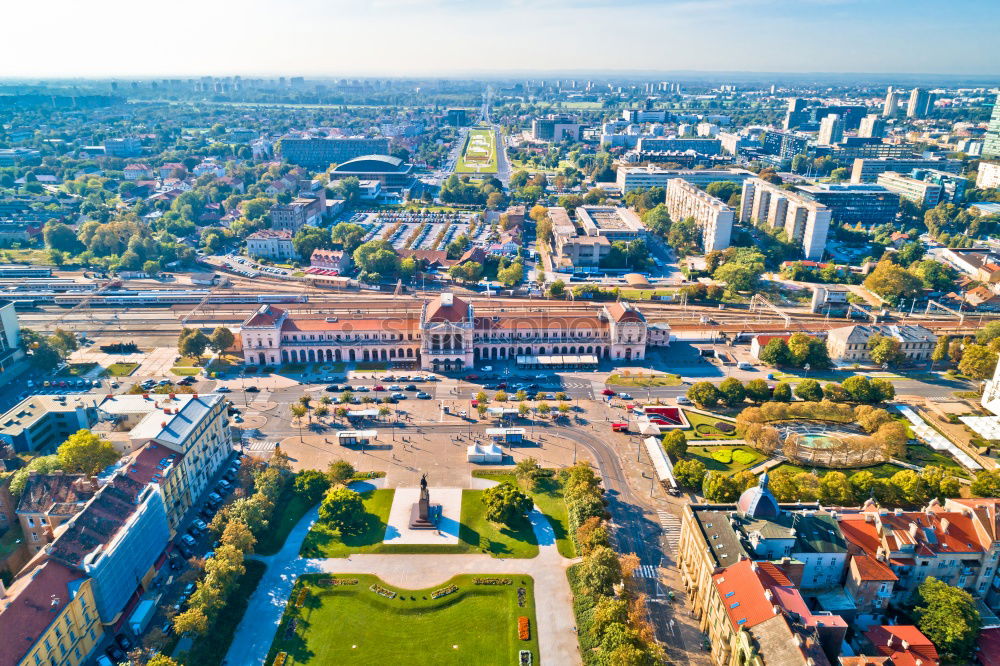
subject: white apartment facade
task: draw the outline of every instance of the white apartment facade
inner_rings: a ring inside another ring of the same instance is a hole
[[[818,261],[823,258],[832,212],[828,207],[810,198],[788,190],[758,178],[751,178],[744,181],[741,198],[740,221],[746,223],[759,223],[771,228],[783,228],[788,238],[800,244],[805,258]]]
[[[1000,188],[1000,162],[994,162],[980,161],[978,169],[976,183],[976,187],[980,189]]]
[[[665,200],[666,207],[672,220],[677,221],[690,217],[694,219],[702,233],[703,248],[706,253],[727,248],[730,244],[731,234],[735,213],[733,209],[718,198],[710,195],[696,186],[680,178],[675,178],[668,181]]]

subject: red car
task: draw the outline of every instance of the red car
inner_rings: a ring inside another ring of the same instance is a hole
[[[386,390],[384,386],[380,385],[375,385],[373,388],[374,391],[384,391]]]
[[[617,395],[615,391],[609,388],[605,388],[602,392],[602,395],[608,396],[612,396]]]
[[[464,379],[467,381],[473,381],[479,379],[479,375],[474,373],[466,375]]]

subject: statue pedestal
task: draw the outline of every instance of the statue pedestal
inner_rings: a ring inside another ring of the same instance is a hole
[[[441,506],[437,504],[429,504],[424,507],[419,502],[412,505],[411,509],[409,525],[409,529],[437,529],[437,518],[441,513]]]

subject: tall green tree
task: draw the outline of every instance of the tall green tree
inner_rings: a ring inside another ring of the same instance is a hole
[[[961,663],[971,663],[976,641],[982,628],[982,620],[973,598],[967,591],[947,584],[930,575],[919,586],[916,596],[916,604],[913,609],[918,628],[934,643],[946,661]]]
[[[58,447],[57,452],[61,468],[67,471],[83,473],[89,475],[95,475],[103,469],[118,460],[120,456],[109,441],[86,429],[82,429],[71,435]]]
[[[486,517],[492,522],[510,525],[523,520],[534,504],[528,496],[511,484],[505,482],[483,491],[482,500],[486,508]]]

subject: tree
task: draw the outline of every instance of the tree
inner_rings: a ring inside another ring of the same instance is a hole
[[[772,393],[772,400],[778,402],[790,402],[792,395],[792,389],[790,384],[786,382],[779,382],[775,387]]]
[[[789,364],[791,360],[791,355],[787,341],[782,338],[773,338],[766,343],[758,356],[762,362],[773,367],[779,367]]]
[[[961,360],[958,365],[959,372],[974,379],[990,379],[996,367],[998,358],[997,352],[993,351],[988,347],[977,344],[969,344],[964,347]]]
[[[16,497],[20,496],[32,471],[41,474],[47,474],[64,468],[57,454],[53,454],[45,456],[39,456],[32,459],[28,464],[14,472],[9,487],[10,492]]]
[[[514,472],[515,477],[530,491],[536,490],[541,480],[547,476],[545,470],[541,468],[536,459],[528,457],[520,461],[515,465]]]
[[[901,299],[913,297],[921,290],[922,286],[921,280],[900,266],[885,259],[878,263],[876,267],[864,282],[864,286],[871,291],[892,302],[897,302]]]
[[[504,268],[497,271],[497,278],[504,286],[509,287],[522,281],[524,276],[523,265],[519,262],[515,262]]]
[[[72,352],[78,349],[79,345],[76,335],[71,332],[61,328],[56,328],[48,338],[48,342],[57,352],[62,358],[66,357]]]
[[[936,344],[931,356],[932,367],[934,363],[939,363],[948,359],[948,355],[949,337],[945,335],[940,335],[937,340]],[[994,324],[1000,325],[1000,322],[990,322],[987,326]]]
[[[663,450],[676,461],[683,459],[687,453],[687,440],[683,431],[679,429],[671,429],[663,437],[662,442]]]
[[[330,236],[333,243],[340,246],[345,252],[352,253],[361,245],[366,234],[365,229],[357,224],[342,222],[335,225],[331,230]]]
[[[525,494],[510,483],[505,482],[483,491],[482,501],[486,507],[486,517],[492,522],[510,525],[522,521],[533,506],[532,500]]]
[[[721,394],[714,384],[710,382],[704,381],[693,384],[688,390],[686,396],[700,408],[710,408],[718,404],[721,398]]]
[[[721,382],[718,388],[719,393],[723,402],[730,407],[735,407],[745,402],[747,393],[742,383],[737,378],[729,377]]]
[[[305,499],[307,504],[311,505],[319,501],[330,486],[330,480],[326,475],[317,470],[303,470],[295,475],[293,486],[295,492]]]
[[[208,619],[204,611],[197,607],[192,606],[174,617],[173,624],[175,631],[179,634],[189,634],[200,635],[206,632],[208,628]]]
[[[771,397],[771,391],[765,379],[753,379],[748,382],[746,386],[746,393],[748,398],[755,403],[762,403],[768,401]]]
[[[231,347],[235,342],[235,336],[228,327],[222,326],[218,326],[213,331],[208,340],[208,346],[215,352],[220,354]]]
[[[365,511],[362,499],[358,493],[343,485],[335,485],[328,490],[319,508],[319,518],[329,526],[343,533],[350,533],[356,529],[363,523],[365,516]]]
[[[895,396],[896,392],[893,384],[890,380],[882,378],[871,380],[872,389],[875,395],[875,402],[886,402],[892,400]]]
[[[755,289],[759,281],[763,267],[760,265],[760,271],[754,266],[737,263],[726,263],[719,267],[713,274],[713,278],[718,281],[726,283],[727,289],[732,292],[740,292],[751,291]]]
[[[204,353],[209,344],[209,338],[198,328],[193,329],[183,328],[178,339],[178,353],[182,356],[192,358],[200,358]]]
[[[714,502],[734,502],[739,496],[738,488],[730,475],[719,472],[711,471],[704,477],[702,485],[702,493],[706,500]]]
[[[92,476],[96,474],[119,459],[119,455],[115,450],[111,443],[86,429],[81,429],[71,435],[58,447],[57,452],[61,468],[67,471],[77,472]]]
[[[619,559],[613,550],[605,546],[600,546],[593,549],[590,554],[583,558],[578,571],[579,580],[584,588],[591,596],[612,596],[613,586],[621,582],[621,571]]]
[[[692,459],[678,461],[674,466],[674,477],[681,485],[691,489],[700,489],[706,474],[706,469],[704,465],[701,461]]]
[[[818,381],[811,379],[803,379],[795,388],[794,392],[796,396],[806,401],[819,402],[823,397],[823,391]]]
[[[231,546],[244,553],[251,552],[256,542],[254,535],[247,525],[239,520],[231,519],[226,521],[225,527],[220,538],[221,544]]]
[[[902,363],[906,357],[902,350],[900,341],[888,336],[884,336],[876,334],[870,337],[867,345],[869,350],[869,355],[872,361],[877,364],[883,366],[894,366]]]
[[[548,292],[550,297],[555,298],[560,298],[564,296],[565,292],[565,282],[561,280],[555,280],[549,287]]]
[[[384,240],[372,240],[359,245],[354,251],[352,257],[356,266],[361,272],[383,276],[393,276],[399,271],[400,259],[390,243]]]
[[[819,499],[822,504],[829,506],[846,506],[854,503],[854,491],[847,477],[843,472],[837,471],[828,471],[819,481]]]
[[[934,643],[946,661],[971,663],[976,641],[982,628],[982,620],[973,598],[967,591],[947,584],[930,575],[920,585],[917,591],[914,610],[918,628]]]
[[[345,484],[353,478],[356,472],[354,467],[348,462],[344,460],[337,460],[330,463],[327,469],[327,475],[330,483],[335,485],[338,484]]]
[[[297,231],[292,239],[293,248],[303,261],[308,262],[316,249],[326,249],[330,248],[332,244],[331,233],[318,227],[306,225]]]
[[[921,476],[915,470],[904,469],[894,474],[890,479],[890,483],[897,489],[900,498],[903,502],[912,506],[917,506],[921,505],[928,499],[926,486]]]
[[[43,234],[43,239],[46,247],[52,249],[73,254],[81,251],[83,247],[72,228],[65,224],[52,221],[50,221],[44,225]]]
[[[824,394],[826,399],[832,402],[846,402],[850,400],[850,397],[841,384],[833,382],[829,382],[824,388]]]
[[[993,321],[983,324],[980,329],[976,332],[975,338],[977,343],[981,345],[985,345],[997,338],[1000,338],[1000,321]],[[938,341],[940,343],[942,339],[948,340],[948,336],[941,336]]]
[[[177,661],[168,656],[157,653],[146,662],[146,666],[181,666]]]
[[[842,386],[853,401],[861,403],[871,403],[875,401],[876,395],[868,378],[860,375],[855,375],[846,379],[842,382]]]
[[[1000,471],[994,470],[985,470],[976,473],[975,477],[970,486],[971,492],[980,497],[1000,497]],[[14,481],[11,485],[13,491]]]

